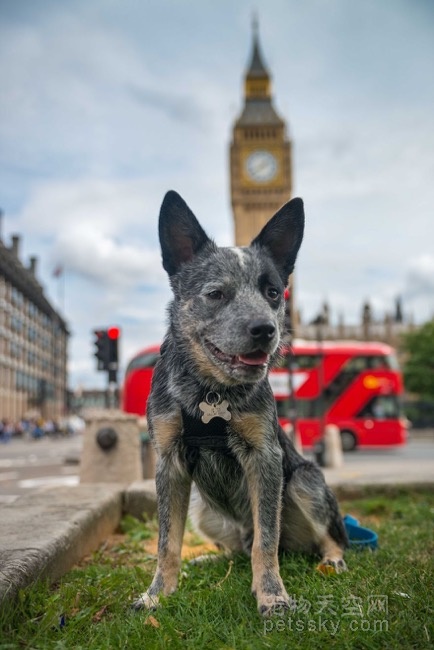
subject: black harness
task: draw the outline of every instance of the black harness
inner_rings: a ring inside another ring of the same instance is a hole
[[[215,417],[206,424],[199,418],[191,416],[183,409],[181,409],[183,428],[182,438],[183,440],[188,471],[192,475],[200,456],[200,449],[208,449],[219,452],[228,457],[235,458],[228,442],[229,434],[229,429],[228,422],[220,417]]]

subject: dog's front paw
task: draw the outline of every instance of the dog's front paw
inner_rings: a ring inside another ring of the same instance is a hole
[[[348,570],[345,561],[341,558],[337,559],[329,558],[324,558],[321,562],[317,567],[317,571],[325,575],[338,574],[342,573]]]
[[[265,617],[278,616],[283,617],[287,611],[292,611],[296,609],[296,603],[285,591],[277,595],[271,594],[262,594],[262,596],[258,598],[258,610],[261,616]]]
[[[157,595],[152,595],[148,592],[144,592],[132,603],[131,608],[136,611],[145,610],[154,610],[160,605],[159,596]]]

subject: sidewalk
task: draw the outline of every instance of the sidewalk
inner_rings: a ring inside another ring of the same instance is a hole
[[[360,488],[371,486],[372,490],[383,490],[390,491],[396,488],[416,486],[431,486],[434,491],[434,458],[431,456],[412,459],[398,457],[392,458],[380,455],[366,458],[361,452],[355,452],[349,460],[346,454],[343,467],[334,469],[326,468],[322,470],[328,484],[338,492],[360,490]]]
[[[384,468],[378,465],[372,466],[360,464],[349,467],[345,466],[338,469],[322,468],[327,483],[333,490],[338,498],[358,498],[368,494],[381,493],[392,496],[400,490],[419,490],[426,489],[434,492],[434,463],[428,460],[423,462],[419,461],[409,466],[408,463],[398,462],[385,473]]]
[[[13,503],[0,505],[0,603],[14,596],[18,590],[39,579],[47,579],[54,581],[66,572],[85,555],[96,549],[117,527],[124,512],[139,516],[145,512],[153,516],[156,510],[155,481],[147,480],[127,486],[119,484],[84,484],[73,487],[53,488],[20,497]],[[340,469],[323,469],[328,484],[333,487],[338,497],[356,497],[368,493],[386,492],[391,495],[399,489],[428,489],[434,491],[434,461],[430,458],[419,458],[414,460],[390,459],[385,463],[381,456],[373,458],[355,456]]]

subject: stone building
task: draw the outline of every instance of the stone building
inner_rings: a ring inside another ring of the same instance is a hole
[[[69,334],[66,322],[56,311],[45,296],[44,291],[36,276],[37,266],[37,257],[31,257],[27,267],[19,260],[20,235],[13,235],[10,247],[3,242],[0,228],[0,418],[16,421],[25,416],[40,416],[44,418],[56,419],[65,413],[67,380],[67,346]]]
[[[400,298],[397,298],[393,309],[383,315],[374,315],[372,307],[369,301],[364,302],[360,309],[360,321],[355,324],[346,324],[343,315],[339,316],[337,322],[332,322],[331,315],[331,309],[327,301],[322,305],[316,318],[307,323],[302,321],[299,311],[294,319],[294,329],[297,337],[308,340],[351,340],[383,342],[394,347],[400,347],[402,335],[414,330],[416,326],[411,318],[404,315]]]

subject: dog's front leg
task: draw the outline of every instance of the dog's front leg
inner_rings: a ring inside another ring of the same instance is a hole
[[[282,459],[280,447],[273,447],[262,450],[252,450],[247,475],[253,519],[254,531],[251,560],[253,577],[252,586],[252,592],[256,595],[259,612],[264,616],[268,616],[290,607],[290,599],[286,591],[280,576],[278,557],[278,551],[280,532],[281,504],[282,494]]]
[[[145,608],[153,610],[159,603],[159,594],[168,595],[176,591],[181,560],[181,549],[189,501],[191,482],[190,478],[177,461],[177,457],[172,454],[168,454],[159,458],[157,464],[156,479],[159,525],[158,560],[156,572],[149,589],[135,601],[133,607],[137,609]]]

